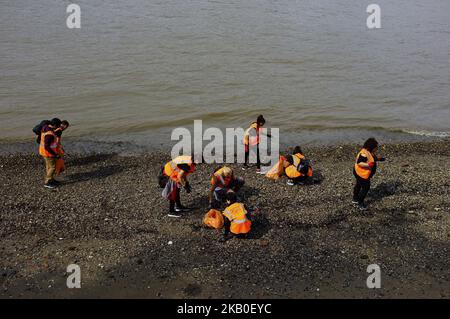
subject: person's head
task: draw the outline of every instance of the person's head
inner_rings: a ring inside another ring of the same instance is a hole
[[[379,144],[378,143],[375,138],[372,137],[368,139],[364,142],[363,148],[371,152],[375,151],[378,147]]]
[[[302,150],[300,146],[295,146],[294,151],[293,149],[293,154],[299,154],[297,153],[303,154]]]
[[[49,126],[54,129],[58,128],[58,126],[59,128],[61,124],[61,120],[58,118],[53,118],[50,122]]]
[[[293,162],[293,157],[292,155],[288,155],[287,157],[286,155],[286,161],[291,165],[293,165],[294,161]]]
[[[258,126],[263,126],[265,123],[266,122],[263,116],[264,115],[260,115],[257,117],[257,121],[256,121]]]
[[[230,205],[237,202],[237,197],[236,193],[230,190],[230,191],[227,192],[226,197],[226,201],[228,205]]]
[[[63,131],[69,127],[69,122],[67,120],[63,120],[62,122],[61,120],[61,124],[60,127],[62,131],[63,129]]]
[[[232,176],[233,172],[233,171],[230,167],[226,166],[224,166],[222,170],[222,174],[224,177],[228,177]]]

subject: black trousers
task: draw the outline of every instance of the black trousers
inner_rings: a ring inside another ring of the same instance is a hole
[[[257,164],[256,162],[257,168],[258,169],[260,169],[261,164],[260,161],[259,144],[256,145],[257,160]],[[245,161],[244,166],[248,166],[247,165],[249,161],[249,152],[250,146],[246,146],[245,151]]]
[[[291,179],[295,184],[302,183],[304,183],[308,178],[308,176],[303,175],[301,176],[300,176],[296,178]]]
[[[370,189],[370,178],[368,179],[363,179],[356,174],[355,170],[354,169],[353,173],[356,179],[356,183],[354,187],[353,195],[353,199],[357,201],[360,204],[364,203],[365,198],[367,195]]]
[[[169,211],[172,212],[174,211],[175,205],[175,204],[179,207],[183,205],[181,205],[180,194],[180,189],[178,189],[176,194],[176,198],[175,201],[171,200],[169,202]]]

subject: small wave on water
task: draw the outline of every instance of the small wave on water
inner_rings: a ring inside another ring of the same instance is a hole
[[[402,130],[402,132],[409,134],[423,136],[430,137],[434,137],[445,138],[450,137],[450,132],[439,131],[435,131],[417,130]]]

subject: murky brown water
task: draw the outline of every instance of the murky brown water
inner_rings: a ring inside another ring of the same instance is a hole
[[[270,126],[279,127],[283,136],[308,142],[332,140],[352,140],[372,134],[403,138],[406,132],[433,135],[448,135],[450,118],[450,2],[446,0],[414,1],[378,1],[382,11],[382,30],[368,30],[366,26],[366,4],[356,0],[340,1],[258,1],[254,0],[242,1],[159,1],[139,0],[117,1],[73,1],[81,6],[81,30],[69,30],[65,23],[67,2],[54,0],[0,1],[0,123],[3,140],[32,138],[31,128],[39,121],[56,115],[69,120],[73,125],[69,135],[121,140],[131,139],[145,143],[165,141],[172,127],[192,125],[194,119],[203,119],[206,125],[224,127],[245,126],[260,113],[264,114]]]

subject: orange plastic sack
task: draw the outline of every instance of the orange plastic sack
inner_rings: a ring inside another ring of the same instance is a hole
[[[276,164],[266,173],[266,177],[270,179],[276,180],[280,178],[284,171],[284,167],[283,164],[286,159],[284,156],[280,156],[280,158],[277,164]]]
[[[210,209],[206,214],[203,220],[203,223],[207,226],[211,228],[220,229],[223,227],[224,223],[223,214],[219,211],[214,209]]]
[[[55,174],[58,175],[62,172],[65,171],[65,164],[63,159],[62,158],[58,158],[60,159],[57,159],[56,163]]]

